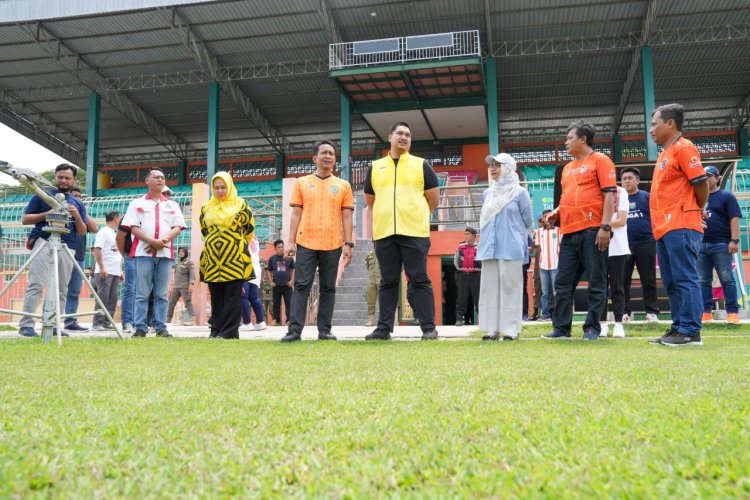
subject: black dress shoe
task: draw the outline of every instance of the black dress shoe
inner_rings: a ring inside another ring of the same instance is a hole
[[[365,340],[390,340],[391,336],[390,332],[376,329],[370,334],[365,337]]]
[[[438,338],[438,334],[436,330],[432,329],[434,330],[429,330],[425,332],[423,332],[422,336],[422,340],[435,340]]]
[[[494,333],[496,334],[488,334],[483,336],[482,339],[483,340],[488,340],[495,341],[499,340],[499,333]]]
[[[505,335],[507,336],[503,336],[503,341],[512,341],[516,340],[516,338],[509,336]]]
[[[329,332],[330,333],[321,333],[318,335],[318,339],[321,340],[331,340],[336,341],[337,339],[334,335]]]
[[[290,332],[280,340],[282,341],[280,342],[291,342],[300,341],[301,339],[301,333],[299,332]]]

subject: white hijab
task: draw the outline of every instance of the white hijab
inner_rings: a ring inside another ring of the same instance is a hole
[[[480,230],[488,224],[511,202],[517,198],[523,188],[520,185],[519,178],[515,170],[515,167],[505,163],[501,163],[500,174],[498,178],[493,181],[489,175],[490,183],[482,209],[480,220]]]

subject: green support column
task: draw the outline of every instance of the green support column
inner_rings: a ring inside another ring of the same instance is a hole
[[[743,127],[738,130],[738,149],[740,156],[746,157],[750,156],[750,148],[748,144],[748,128]]]
[[[209,99],[208,122],[208,129],[207,172],[207,183],[210,183],[211,178],[218,172],[219,154],[219,129],[220,107],[220,87],[218,83],[214,81],[209,84]]]
[[[500,150],[498,122],[498,107],[497,84],[497,67],[495,58],[488,58],[486,62],[486,78],[487,100],[488,126],[488,133],[489,151],[492,156],[499,154]]]
[[[619,134],[615,134],[612,139],[613,147],[613,153],[614,163],[617,164],[622,163],[622,143],[621,138]]]
[[[187,174],[187,161],[183,159],[179,161],[177,166],[178,172],[178,185],[182,185],[186,184]]]
[[[641,49],[641,65],[643,85],[644,111],[644,132],[646,140],[647,150],[647,159],[650,161],[656,161],[657,157],[657,147],[653,140],[648,132],[651,125],[651,118],[655,108],[655,94],[653,65],[652,48],[644,45]]]
[[[276,179],[279,180],[283,179],[284,175],[284,166],[285,160],[284,155],[280,154],[276,154]]]
[[[101,108],[101,97],[97,92],[91,92],[89,99],[89,118],[87,140],[87,148],[86,171],[87,175],[86,184],[86,192],[88,196],[97,197],[97,188],[99,152],[100,114]]]
[[[351,181],[351,167],[350,163],[352,134],[351,131],[351,103],[345,94],[341,92],[341,112],[340,116],[341,124],[341,144],[340,177],[349,182]]]

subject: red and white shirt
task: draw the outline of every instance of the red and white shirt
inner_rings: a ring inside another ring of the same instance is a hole
[[[558,227],[554,227],[551,229],[537,229],[534,233],[534,245],[540,247],[540,268],[543,270],[556,270],[558,267],[558,261],[561,238]]]
[[[124,217],[121,222],[122,227],[127,229],[138,227],[151,237],[159,239],[167,235],[172,228],[178,227],[182,230],[186,229],[186,224],[182,213],[177,203],[162,196],[157,200],[147,194],[131,201]],[[133,236],[133,242],[130,253],[130,257],[159,257],[174,258],[174,240],[167,246],[154,253],[145,252],[146,243]]]

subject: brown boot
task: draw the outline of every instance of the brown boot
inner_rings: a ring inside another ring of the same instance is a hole
[[[375,317],[374,315],[370,315],[369,314],[367,323],[364,325],[367,327],[374,327],[376,324]]]

